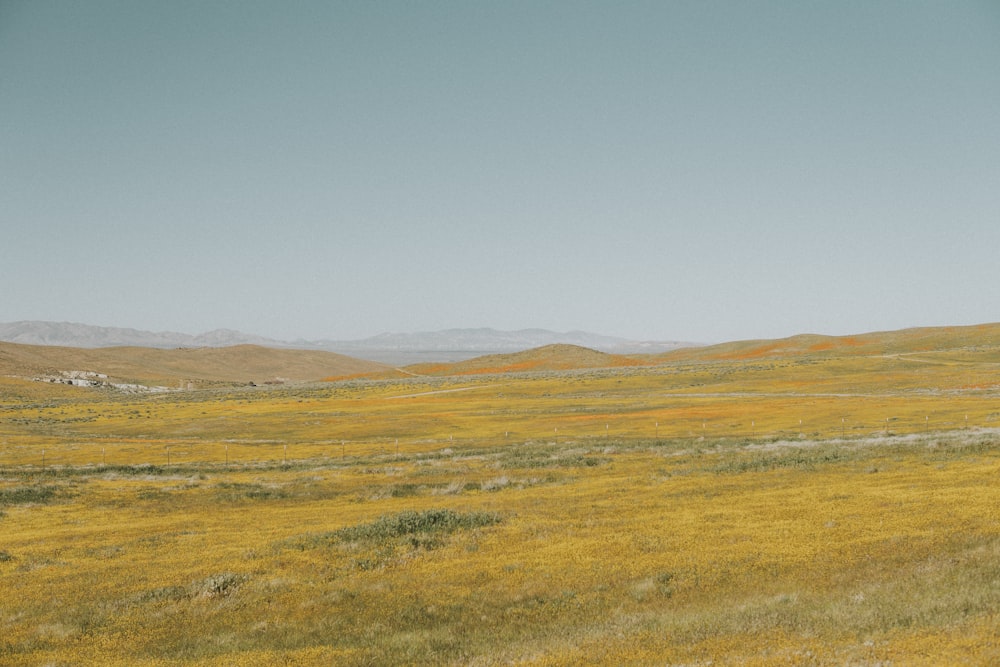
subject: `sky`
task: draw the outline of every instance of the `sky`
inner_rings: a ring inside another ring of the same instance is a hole
[[[713,342],[814,333],[837,335],[923,326],[1000,322],[1000,1],[545,1],[462,2],[0,0],[0,321],[50,320],[190,333],[226,328],[282,339],[356,339],[378,334],[474,327],[580,330],[641,340]]]

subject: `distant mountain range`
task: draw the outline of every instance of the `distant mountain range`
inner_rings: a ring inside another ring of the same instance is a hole
[[[677,342],[645,342],[578,331],[561,333],[540,329],[527,329],[512,331],[503,331],[490,328],[453,329],[431,332],[407,333],[387,333],[359,340],[345,341],[324,340],[306,344],[347,355],[386,363],[407,364],[436,361],[456,362],[484,355],[517,352],[548,345],[570,344],[610,353],[623,354],[659,353],[691,345]]]
[[[38,321],[0,322],[0,341],[26,344],[90,348],[129,346],[157,348],[181,348],[224,347],[246,344],[277,348],[323,350],[384,363],[398,365],[435,361],[456,362],[487,354],[516,352],[552,344],[572,344],[614,354],[654,354],[692,345],[678,342],[646,342],[577,331],[562,333],[539,329],[504,331],[488,328],[460,329],[414,333],[385,333],[359,340],[309,340],[281,341],[228,329],[220,329],[196,335],[174,332],[152,332],[128,328],[104,327],[77,323]]]
[[[197,335],[174,332],[153,332],[128,328],[106,327],[66,322],[32,321],[20,321],[9,323],[0,323],[0,341],[26,344],[90,348],[129,346],[161,348],[194,347],[224,347],[242,344],[254,344],[266,346],[289,347],[279,342],[227,329],[220,329]]]

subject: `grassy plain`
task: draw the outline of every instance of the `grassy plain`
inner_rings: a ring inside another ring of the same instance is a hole
[[[713,665],[834,664],[994,664],[1000,660],[1000,386],[995,345],[967,345],[859,353],[831,346],[796,354],[717,350],[713,357],[660,359],[650,365],[335,382],[262,388],[243,385],[145,396],[0,378],[0,665],[659,664]]]

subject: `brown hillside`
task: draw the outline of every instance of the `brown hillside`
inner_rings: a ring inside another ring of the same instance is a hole
[[[408,372],[425,375],[463,375],[486,374],[532,371],[548,371],[642,365],[642,362],[625,356],[608,354],[580,346],[565,344],[554,344],[515,353],[488,355],[450,364],[419,364],[407,367]]]
[[[311,381],[328,377],[380,372],[388,368],[381,364],[323,351],[274,349],[252,345],[244,345],[222,348],[184,348],[167,350],[154,348],[122,347],[92,349],[0,343],[0,374],[26,377],[57,374],[63,371],[89,371],[107,374],[112,381],[171,386],[183,381],[240,382],[265,382],[278,379],[293,381]]]
[[[1000,354],[1000,324],[984,324],[970,326],[914,328],[895,331],[877,332],[848,336],[829,336],[804,334],[782,339],[739,341],[698,348],[685,348],[645,358],[663,363],[681,361],[745,360],[813,355],[854,356],[916,354],[929,352],[972,351],[983,352],[994,348]]]

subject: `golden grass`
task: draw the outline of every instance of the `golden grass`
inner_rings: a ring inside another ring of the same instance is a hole
[[[495,445],[525,441],[598,442],[603,438],[823,438],[996,427],[998,422],[996,363],[979,359],[973,351],[924,352],[919,358],[892,356],[811,357],[750,362],[688,362],[671,365],[542,373],[346,382],[284,388],[234,388],[150,396],[130,396],[0,378],[0,389],[6,397],[0,429],[0,465],[41,465],[43,448],[47,465],[166,463],[169,446],[172,462],[217,462],[232,461],[326,458],[396,452],[417,453],[449,447]]]
[[[812,354],[768,358],[679,360],[657,366],[336,383],[251,389],[224,388],[141,397],[0,378],[0,665],[538,664],[729,665],[832,664],[992,664],[1000,660],[1000,504],[996,351],[988,345],[913,353],[841,354],[817,340]],[[413,516],[452,520],[403,530]]]
[[[5,505],[0,591],[5,601],[1,664],[264,664],[277,659],[308,664],[575,664],[581,662],[612,664],[775,664],[809,662],[836,664],[882,661],[937,665],[948,656],[984,664],[997,657],[995,608],[1000,599],[1000,527],[996,513],[1000,460],[991,435],[967,438],[933,436],[891,441],[783,446],[724,445],[698,451],[699,443],[609,447],[529,446],[262,469],[223,466],[6,474],[3,489],[49,488],[53,496]],[[412,540],[339,541],[337,531],[405,511],[497,512],[501,523]]]

